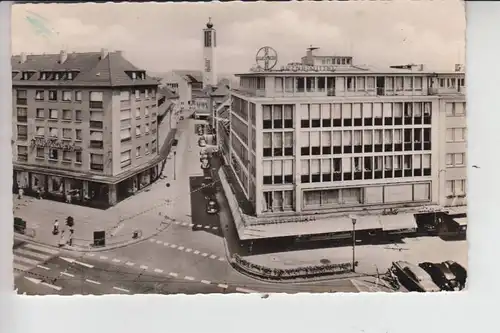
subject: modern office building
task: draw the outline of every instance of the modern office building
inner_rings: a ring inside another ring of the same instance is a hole
[[[13,104],[13,137],[14,191],[22,187],[25,193],[41,194],[48,198],[99,207],[112,205],[154,181],[158,175],[158,166],[162,159],[158,154],[157,111],[157,93],[158,82],[148,77],[145,70],[139,69],[124,58],[121,52],[108,52],[102,49],[101,52],[71,53],[62,50],[60,54],[24,55],[12,56]]]
[[[318,233],[331,233],[351,230],[353,218],[357,229],[403,229],[416,227],[415,214],[429,209],[438,210],[445,206],[464,204],[465,188],[465,85],[463,68],[456,66],[455,71],[441,72],[426,70],[424,65],[406,65],[380,69],[356,65],[353,58],[348,56],[317,56],[312,52],[317,48],[310,48],[300,62],[275,69],[257,67],[247,73],[237,75],[240,79],[240,86],[232,90],[232,100],[229,135],[219,137],[222,150],[230,149],[230,164],[246,198],[253,208],[249,224],[260,224],[248,237],[259,238]]]

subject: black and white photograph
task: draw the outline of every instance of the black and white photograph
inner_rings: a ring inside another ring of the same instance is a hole
[[[437,2],[381,2],[364,11],[363,6],[337,2],[258,3],[20,4],[12,5],[12,111],[13,289],[20,295],[59,295],[210,294],[456,292],[467,290],[468,257],[467,230],[467,119],[465,63],[465,5],[461,0]]]

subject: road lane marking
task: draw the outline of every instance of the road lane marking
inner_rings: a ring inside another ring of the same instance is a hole
[[[116,258],[112,259],[112,262],[115,262],[118,263],[122,261],[119,259]]]
[[[100,256],[100,259],[102,260],[106,260],[109,258],[106,256]]]
[[[196,279],[190,276],[185,276],[184,279],[186,280],[193,281]]]
[[[87,253],[86,255],[90,257],[94,257],[96,255],[93,253]]]
[[[25,255],[33,257],[44,260],[46,260],[50,258],[50,255],[46,255],[42,254],[32,251],[20,248],[19,248],[15,250],[14,249],[14,254]]]
[[[204,284],[209,284],[207,285],[211,284],[211,281],[205,280],[204,280],[199,281]]]
[[[218,261],[219,260],[220,261],[224,261],[227,260],[223,257],[219,257]]]
[[[89,279],[85,279],[85,281],[93,284],[100,285],[101,283],[97,281]]]
[[[152,238],[148,241],[153,242],[157,241],[153,238]]]
[[[178,221],[173,222],[177,225],[179,225],[181,223]]]
[[[126,265],[130,266],[134,266],[135,264],[132,262],[127,262]]]
[[[165,242],[164,241],[164,246],[169,246],[170,244],[171,243]]]
[[[226,284],[218,284],[217,286],[221,288],[227,289],[228,287],[228,285]]]
[[[196,250],[192,253],[197,254],[201,253],[199,252],[201,251]]]
[[[192,252],[192,249],[190,248],[186,249],[185,251],[189,253],[190,252]]]
[[[177,248],[179,249],[177,250],[181,250],[181,251],[185,249],[183,246],[181,246]]]
[[[208,229],[211,227],[208,225],[207,225],[203,228]]]
[[[120,291],[129,293],[130,291],[126,289],[117,287],[113,287],[113,289]]]
[[[187,226],[189,224],[187,223],[182,223],[182,226]]]
[[[176,244],[173,244],[169,247],[174,248],[178,247],[177,246]]]
[[[39,279],[34,278],[25,276],[24,278],[29,281],[35,284],[40,284],[41,282],[41,280]]]
[[[214,255],[210,255],[209,259],[210,258],[211,259],[215,259],[218,257]]]
[[[244,288],[237,287],[235,288],[236,290],[237,291],[245,293],[258,293],[255,291]]]
[[[74,259],[69,258],[65,257],[58,257],[61,259],[70,263],[75,263],[89,268],[93,268],[94,266],[92,265],[77,261]]]
[[[13,268],[21,271],[25,271],[29,270],[29,267],[21,265],[22,264],[17,263],[13,263]]]
[[[63,288],[55,285],[53,285],[45,282],[41,282],[41,284],[48,287],[56,290],[59,291]]]
[[[66,272],[62,272],[59,274],[71,277],[76,277],[74,275]]]
[[[159,240],[155,242],[158,244],[161,244],[163,242]]]
[[[45,267],[45,266],[39,264],[39,265],[36,266],[39,268],[41,268],[45,270],[50,270],[50,268],[49,267]]]
[[[198,228],[202,228],[203,226],[199,224],[195,226]]]
[[[206,253],[202,253],[203,258],[204,257],[207,257],[209,255]]]
[[[30,259],[23,257],[15,257],[14,259],[18,261],[32,265],[37,265],[39,261],[31,259]]]
[[[154,269],[154,272],[158,273],[162,273],[164,271],[161,269]]]
[[[141,264],[140,269],[147,270],[148,268],[148,266],[142,265]]]
[[[219,228],[215,226],[211,228],[214,230],[217,230]]]
[[[23,246],[24,247],[25,247],[43,252],[53,254],[51,255],[55,255],[59,253],[59,251],[44,247],[36,245],[31,243],[28,243]]]
[[[193,227],[194,225],[192,222],[190,225],[189,223],[189,227]]]
[[[170,272],[169,275],[175,277],[179,276],[178,275],[177,273]]]

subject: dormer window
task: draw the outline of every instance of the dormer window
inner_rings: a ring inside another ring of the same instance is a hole
[[[47,80],[47,73],[46,72],[42,72],[40,78],[40,80]]]
[[[132,72],[131,75],[132,79],[134,79],[135,80],[137,76],[138,75],[134,72]]]
[[[60,73],[55,73],[54,76],[54,80],[60,80]]]
[[[73,73],[72,72],[68,72],[67,75],[67,79],[69,80],[73,80]]]
[[[144,80],[145,78],[145,74],[143,71],[141,74],[141,79]]]
[[[12,71],[12,78],[14,78],[19,72],[20,71]]]
[[[145,98],[148,99],[149,97],[149,91],[147,88],[145,91]]]
[[[30,76],[30,73],[26,72],[22,72],[22,78],[20,79],[25,80],[29,80]]]

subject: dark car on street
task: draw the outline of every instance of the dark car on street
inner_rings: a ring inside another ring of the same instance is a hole
[[[436,292],[441,290],[434,282],[429,274],[419,266],[410,263],[406,261],[397,261],[393,263],[391,269],[398,279],[402,286],[406,288],[408,291],[427,292]]]
[[[439,263],[423,262],[418,265],[429,274],[436,285],[437,285],[444,291],[455,291],[459,290],[459,283],[454,273],[450,270],[449,266],[444,263]]]
[[[466,284],[467,278],[467,271],[463,266],[458,263],[454,261],[449,260],[442,263],[447,266],[452,273],[454,274],[459,285],[459,290],[460,290],[464,289]]]
[[[210,163],[208,159],[209,158],[202,158],[201,161],[201,168],[204,169],[210,169],[211,167]]]
[[[209,214],[216,214],[219,212],[219,208],[217,202],[214,198],[212,198],[208,200],[206,208],[206,212]]]

